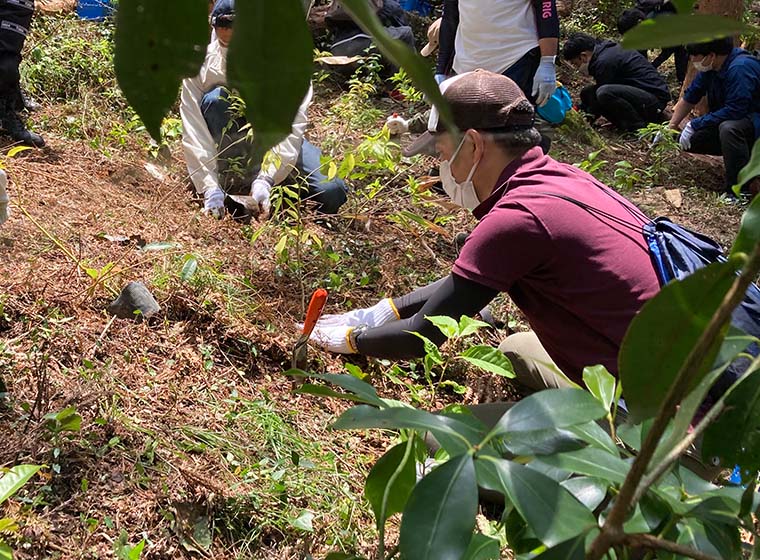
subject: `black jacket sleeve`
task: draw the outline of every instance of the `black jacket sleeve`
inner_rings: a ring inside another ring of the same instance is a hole
[[[439,47],[436,71],[436,74],[451,74],[455,52],[455,39],[459,23],[459,15],[458,0],[444,0],[442,20],[439,36]]]
[[[531,0],[533,5],[536,19],[538,35],[539,39],[550,38],[559,38],[560,30],[560,24],[556,4],[556,0]]]
[[[497,295],[497,291],[452,273],[446,278],[432,285],[436,288],[429,296],[422,307],[411,317],[392,322],[377,328],[370,329],[357,336],[356,343],[359,353],[370,356],[395,360],[411,359],[421,357],[425,354],[423,341],[412,333],[419,333],[440,346],[446,339],[437,327],[424,317],[431,316],[448,316],[458,320],[462,315],[474,316]],[[414,301],[419,301],[415,296]]]

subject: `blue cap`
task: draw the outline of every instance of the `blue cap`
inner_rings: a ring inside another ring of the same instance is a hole
[[[210,19],[212,27],[231,27],[235,16],[235,5],[234,0],[217,0],[212,10]]]

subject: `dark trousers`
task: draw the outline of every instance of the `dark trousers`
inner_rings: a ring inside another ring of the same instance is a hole
[[[730,193],[732,188],[737,182],[739,171],[749,162],[751,151],[755,141],[755,131],[753,122],[748,118],[737,120],[725,121],[716,126],[705,127],[694,132],[691,141],[689,152],[713,155],[723,155],[725,170],[726,191]]]
[[[529,51],[522,57],[505,71],[504,70],[503,75],[513,80],[531,102],[535,104],[535,99],[532,93],[534,77],[540,63],[541,54],[538,47]],[[542,137],[540,145],[544,153],[548,153],[551,145],[551,138],[541,130]]]
[[[248,195],[245,191],[259,172],[259,167],[250,165],[250,159],[253,154],[253,148],[247,140],[247,133],[240,129],[246,124],[244,119],[234,120],[230,114],[230,104],[228,91],[220,86],[205,94],[201,102],[202,113],[219,152],[218,169],[220,183],[225,191],[234,194],[241,193]],[[347,187],[341,178],[330,180],[321,172],[321,153],[319,149],[304,139],[296,166],[297,175],[303,179],[307,186],[309,199],[315,201],[320,212],[333,215],[347,199]]]
[[[670,56],[674,56],[674,61],[676,72],[676,76],[679,83],[683,83],[688,69],[688,54],[684,46],[675,46],[677,47],[664,48],[652,63],[655,68],[659,68]]]
[[[634,131],[644,127],[649,123],[662,120],[662,110],[665,104],[652,94],[637,87],[617,84],[609,84],[600,86],[588,86],[581,91],[581,109],[596,116],[603,116],[618,128],[624,131]]]
[[[0,98],[11,99],[15,104],[19,93],[19,83],[20,79],[19,68],[23,46],[30,27],[34,8],[34,0],[0,0]]]

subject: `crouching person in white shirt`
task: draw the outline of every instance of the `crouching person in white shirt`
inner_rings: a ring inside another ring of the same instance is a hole
[[[346,199],[346,185],[341,179],[328,180],[320,171],[320,150],[303,138],[307,124],[307,112],[312,96],[312,89],[308,92],[294,121],[291,134],[272,150],[272,162],[259,167],[251,165],[250,159],[254,149],[246,138],[245,122],[243,118],[236,118],[231,109],[231,100],[226,85],[226,57],[235,17],[234,0],[217,0],[211,13],[211,24],[214,30],[201,71],[197,76],[183,81],[180,112],[183,124],[183,148],[189,174],[198,193],[204,196],[204,212],[219,219],[225,214],[225,194],[249,194],[243,190],[250,188],[250,195],[257,201],[259,216],[267,216],[271,208],[270,197],[272,187],[295,175],[302,177],[308,186],[309,198],[317,204],[318,212],[335,214]]]

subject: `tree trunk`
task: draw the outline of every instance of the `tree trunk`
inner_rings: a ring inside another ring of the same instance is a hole
[[[705,14],[720,15],[738,20],[741,20],[743,12],[743,0],[699,0],[695,7],[696,13]],[[681,98],[686,89],[692,82],[697,72],[693,65],[689,64],[687,72],[680,94]],[[706,99],[704,97],[692,112],[698,116],[705,115],[708,111]]]

